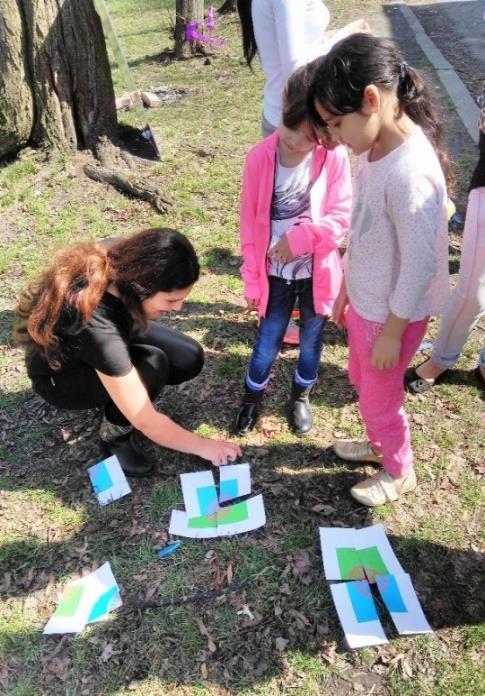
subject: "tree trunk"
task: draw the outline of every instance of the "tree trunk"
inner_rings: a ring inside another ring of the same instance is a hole
[[[237,10],[237,0],[225,0],[225,1],[221,7],[217,10],[218,14],[227,14],[238,11]]]
[[[0,157],[21,148],[28,140],[34,145],[54,150],[88,147],[94,148],[101,137],[114,138],[117,126],[114,92],[102,26],[92,0],[0,0]]]
[[[175,30],[174,34],[175,38],[175,45],[174,50],[176,59],[183,59],[187,45],[190,42],[190,52],[193,56],[197,52],[204,52],[200,42],[196,41],[187,42],[185,38],[185,28],[188,22],[195,20],[199,22],[199,30],[202,34],[204,15],[204,0],[176,0],[176,15]]]
[[[164,212],[171,204],[156,187],[135,174],[132,158],[116,146],[117,134],[117,121],[114,92],[102,25],[92,0],[0,0],[0,159],[29,144],[45,149],[50,152],[90,148],[103,167],[85,165],[85,173],[97,181],[105,181],[130,194],[151,202],[160,212]],[[112,168],[122,166],[122,172]]]

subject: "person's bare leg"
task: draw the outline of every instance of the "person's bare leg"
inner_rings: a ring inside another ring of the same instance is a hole
[[[437,379],[446,369],[439,366],[430,358],[416,369],[416,373],[418,377],[427,381],[433,381]]]

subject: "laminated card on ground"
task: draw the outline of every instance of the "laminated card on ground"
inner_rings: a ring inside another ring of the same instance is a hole
[[[348,582],[331,584],[330,588],[336,609],[347,641],[350,648],[358,648],[375,645],[384,644],[388,642],[381,623],[379,619],[368,580],[357,580]]]
[[[432,629],[426,619],[413,586],[409,574],[391,574],[377,577],[377,586],[385,605],[389,612],[398,632],[403,635],[416,634],[431,633]]]
[[[320,528],[320,538],[325,576],[327,580],[354,580],[366,578],[373,583],[378,575],[399,574],[405,573],[394,553],[385,533],[383,525],[379,524],[360,529],[348,528]]]
[[[185,507],[185,511],[173,510],[170,523],[169,533],[194,538],[208,538],[231,535],[251,531],[265,524],[266,520],[262,494],[223,507],[219,504],[247,496],[250,492],[251,483],[248,463],[243,465],[227,465],[220,468],[220,477],[219,496],[212,471],[207,471],[181,475],[181,482]]]
[[[181,474],[180,478],[185,508],[188,517],[193,518],[203,516],[216,514],[219,509],[219,502],[214,477],[212,471],[207,471]]]
[[[83,630],[86,624],[99,621],[105,618],[109,612],[120,607],[122,603],[117,583],[113,575],[109,562],[106,562],[96,571],[85,577],[70,583],[65,587],[55,612],[44,628],[43,634],[70,633],[77,633]]]
[[[96,496],[97,496],[99,503],[103,506],[132,492],[130,487],[116,455],[113,455],[88,469],[88,474]]]
[[[222,503],[251,494],[251,485],[250,468],[248,463],[233,465],[224,465],[219,468],[220,481],[219,492],[219,502]]]

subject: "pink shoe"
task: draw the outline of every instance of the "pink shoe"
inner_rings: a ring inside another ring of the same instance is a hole
[[[300,343],[299,334],[300,334],[299,327],[295,320],[299,318],[300,314],[298,310],[293,311],[286,330],[285,335],[283,339],[283,344],[296,346]]]

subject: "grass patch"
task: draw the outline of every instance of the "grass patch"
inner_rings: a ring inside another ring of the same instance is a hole
[[[168,513],[182,502],[179,473],[209,468],[209,463],[178,453],[153,447],[161,471],[152,481],[132,481],[132,495],[101,509],[93,496],[84,470],[97,459],[93,415],[56,412],[34,400],[20,354],[11,343],[12,312],[19,289],[41,269],[59,246],[77,239],[129,234],[148,225],[177,227],[194,242],[204,270],[185,310],[168,322],[203,342],[207,361],[203,373],[186,387],[164,390],[159,406],[204,437],[225,437],[237,410],[244,375],[255,336],[255,318],[241,314],[245,305],[239,271],[238,211],[242,165],[246,150],[258,139],[263,77],[257,64],[252,75],[242,63],[237,19],[221,19],[219,31],[228,40],[206,66],[203,59],[161,63],[160,52],[171,43],[174,0],[110,0],[109,7],[138,87],[163,83],[189,91],[181,101],[145,114],[158,136],[163,158],[154,171],[162,188],[177,204],[163,217],[147,206],[78,176],[79,163],[69,159],[47,163],[23,158],[0,168],[0,206],[3,217],[0,258],[0,487],[2,518],[0,541],[0,683],[9,695],[106,694],[248,695],[347,693],[350,688],[366,693],[413,694],[480,693],[480,656],[483,640],[477,597],[480,591],[477,552],[481,537],[483,443],[476,419],[484,405],[471,373],[483,334],[473,334],[455,371],[426,397],[407,398],[419,483],[417,492],[400,503],[370,512],[354,504],[348,489],[371,470],[338,462],[329,447],[335,437],[363,437],[355,396],[346,379],[347,349],[340,332],[329,327],[319,383],[311,395],[316,427],[309,438],[299,439],[287,430],[285,406],[297,351],[283,350],[274,369],[261,429],[242,439],[245,460],[250,461],[254,491],[265,495],[267,527],[250,535],[202,541],[185,539],[175,555],[159,561],[155,552],[167,542]],[[427,616],[436,631],[432,637],[394,639],[388,646],[347,653],[322,570],[318,536],[318,526],[362,526],[382,520],[403,565],[415,582]],[[109,559],[122,591],[124,606],[105,622],[91,626],[71,640],[47,639],[38,631],[54,609],[63,584]],[[195,604],[133,611],[133,603],[189,595],[247,581],[244,590]],[[375,0],[330,4],[334,26],[381,7]],[[466,182],[474,162],[464,150],[454,166]],[[451,238],[452,266],[459,263],[461,235]],[[116,94],[126,89],[121,72],[114,66]],[[74,431],[71,445],[59,434],[66,429]],[[136,123],[136,115],[122,114],[119,120]],[[304,574],[295,559],[309,558]],[[276,638],[288,640],[283,650],[276,649]],[[463,204],[464,184],[457,195]]]

